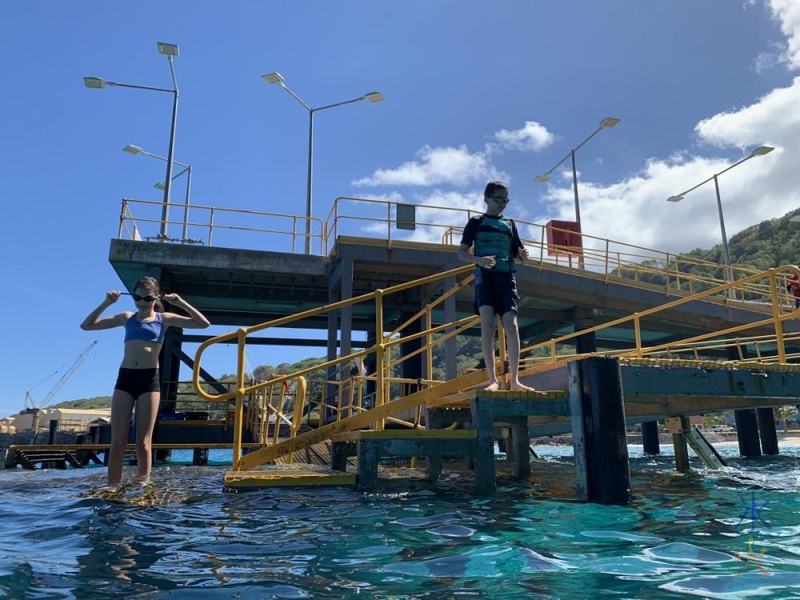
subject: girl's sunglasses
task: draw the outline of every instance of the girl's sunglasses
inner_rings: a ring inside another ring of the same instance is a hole
[[[149,303],[155,302],[159,297],[160,296],[140,296],[136,294],[132,294],[133,298],[135,302],[145,301]]]

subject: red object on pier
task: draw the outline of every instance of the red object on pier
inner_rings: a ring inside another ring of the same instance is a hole
[[[582,255],[583,251],[582,242],[582,237],[579,223],[575,221],[551,220],[545,224],[546,229],[548,253],[549,256],[561,256]]]

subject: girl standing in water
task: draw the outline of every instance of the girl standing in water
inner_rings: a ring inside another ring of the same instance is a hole
[[[111,439],[108,464],[108,483],[114,485],[121,481],[124,454],[133,408],[135,403],[137,416],[136,444],[137,464],[137,478],[144,479],[149,477],[152,464],[151,444],[160,400],[160,380],[158,368],[158,359],[167,328],[171,326],[192,329],[203,329],[210,325],[206,317],[177,294],[160,295],[159,284],[155,278],[145,276],[138,279],[135,285],[133,295],[137,312],[125,311],[109,317],[100,318],[101,314],[119,299],[121,291],[107,291],[105,300],[84,319],[80,326],[84,330],[101,330],[121,326],[125,328],[124,355],[112,397],[111,416]],[[165,312],[159,298],[185,311],[188,316]]]

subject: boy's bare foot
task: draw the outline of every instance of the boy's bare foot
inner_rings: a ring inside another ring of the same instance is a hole
[[[511,384],[510,386],[510,390],[513,391],[535,391],[535,389],[531,387],[525,386],[526,385],[519,383],[515,383],[517,384]]]
[[[494,382],[490,384],[485,388],[484,387],[484,391],[497,391],[501,388],[500,387],[498,382]]]

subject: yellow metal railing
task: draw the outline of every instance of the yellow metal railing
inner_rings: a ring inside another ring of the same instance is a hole
[[[723,290],[720,286],[727,284],[724,265],[691,257],[589,235],[582,234],[583,249],[579,249],[581,262],[575,248],[548,243],[548,231],[566,234],[575,232],[515,219],[522,240],[529,252],[528,265],[536,267],[577,269],[580,261],[585,275],[663,291],[667,295],[686,296],[714,288],[718,291],[704,299],[713,301],[732,295],[735,300],[747,301],[768,296],[770,291],[756,283],[746,284],[744,280],[760,271],[733,265],[732,279],[740,284]],[[405,204],[390,201],[348,197],[338,197],[323,225],[324,243],[328,253],[333,251],[336,240],[354,230],[363,236],[377,237],[390,247],[398,243],[422,242],[458,245],[464,226],[471,216],[480,215],[483,211],[418,204],[414,205],[415,217],[413,234],[397,229],[398,207]],[[779,294],[784,302],[791,301],[788,293],[781,287]],[[752,310],[770,310],[753,304]]]
[[[306,410],[306,378],[290,376],[261,383],[252,379],[245,387],[242,395],[240,415],[242,427],[250,432],[253,439],[263,445],[279,442],[279,433],[285,430],[288,438],[296,435],[302,423],[302,418]],[[228,404],[236,399],[236,382],[225,381],[217,382],[213,385],[192,380],[193,388],[192,392],[176,391],[175,412],[183,413],[186,419],[195,419],[221,421],[228,427],[235,427],[237,410]],[[213,392],[218,387],[226,388],[226,392]],[[179,385],[183,382],[168,382],[168,385]],[[209,400],[208,396],[214,396],[214,401]]]
[[[292,378],[303,378],[316,370],[330,371],[335,368],[346,374],[336,380],[324,379],[307,402],[320,408],[320,428],[304,436],[320,442],[325,436],[364,426],[381,430],[388,419],[412,427],[420,427],[419,406],[440,396],[427,391],[441,390],[441,395],[478,385],[485,380],[485,372],[473,373],[446,383],[432,379],[432,352],[435,347],[477,325],[478,318],[473,316],[436,326],[432,325],[432,311],[459,289],[472,281],[472,265],[460,268],[268,322],[207,340],[198,349],[195,362],[194,379],[197,389],[202,353],[212,344],[237,342],[237,388],[230,393],[214,395],[198,388],[198,394],[207,400],[222,401],[235,398],[234,471],[255,466],[262,457],[270,461],[281,453],[256,451],[243,462],[241,455],[241,429],[248,424],[241,408],[245,397],[258,392],[272,398],[275,387]],[[786,342],[800,341],[800,334],[784,335],[782,322],[799,317],[800,310],[791,309],[787,313],[782,309],[779,291],[785,278],[800,271],[790,266],[758,273],[737,282],[714,288],[590,328],[522,349],[526,356],[520,364],[521,376],[552,368],[582,357],[600,354],[626,359],[669,358],[689,354],[695,363],[701,360],[701,355],[725,348],[737,348],[741,360],[728,363],[787,363]],[[375,345],[251,387],[244,384],[245,352],[247,336],[270,327],[276,327],[366,302],[374,303],[376,331],[387,332],[384,317],[384,300],[392,294],[455,277],[464,277],[426,307],[387,333],[380,335]],[[659,314],[719,293],[727,295],[738,286],[748,288],[759,286],[770,291],[771,315],[764,319],[730,328],[660,345],[646,346],[641,337],[642,319],[657,318]],[[578,354],[566,352],[579,336],[599,332],[610,327],[632,327],[634,332],[633,349]],[[398,366],[423,352],[429,377],[416,381],[397,375]],[[261,423],[288,421],[285,409],[279,410],[272,401],[262,401]],[[348,373],[347,369],[358,361],[363,365],[372,356],[376,365],[373,374]],[[393,356],[392,349],[403,343],[420,339],[421,347],[400,357]],[[427,326],[418,333],[402,335],[403,330],[418,319],[423,319]],[[350,421],[350,429],[321,424],[327,411],[333,422]],[[394,402],[397,407],[407,407],[414,412],[406,417],[393,409],[377,410]],[[771,327],[775,333],[746,336],[746,330]],[[742,349],[746,346],[756,348],[756,358],[745,358]],[[370,384],[375,386],[374,397],[368,403],[364,389]],[[295,403],[294,424],[302,416]],[[259,439],[266,446],[270,441],[262,435]],[[301,444],[288,444],[289,448],[299,449]],[[334,394],[326,395],[326,388],[334,390]],[[276,435],[271,441],[273,446],[279,441]],[[417,401],[407,401],[416,395]]]
[[[123,199],[118,234],[119,238],[154,240],[189,244],[220,245],[235,248],[266,248],[278,252],[301,253],[305,245],[306,220],[311,224],[310,240],[316,254],[326,256],[333,252],[337,238],[347,235],[379,239],[390,247],[394,244],[420,242],[457,245],[466,222],[483,211],[418,204],[413,205],[414,222],[397,221],[398,208],[412,206],[404,203],[364,198],[338,197],[325,220],[283,214],[193,205],[183,212],[185,221],[168,221],[166,225],[181,225],[187,238],[162,238],[160,232],[163,202]],[[691,257],[583,234],[579,260],[575,248],[549,244],[547,231],[566,234],[567,230],[516,220],[520,234],[530,256],[527,264],[541,268],[560,268],[575,269],[581,262],[584,275],[664,291],[665,295],[687,296],[726,284],[724,265]],[[747,301],[770,294],[763,286],[755,283],[749,286],[741,283],[759,271],[734,265],[731,276],[740,284],[730,289],[737,300]],[[792,301],[789,295],[782,287],[779,294],[784,302]],[[135,219],[132,212],[133,205],[146,214]],[[153,236],[141,231],[148,225],[152,228]],[[722,297],[717,293],[705,298],[711,301]],[[269,245],[264,242],[264,235],[270,236]],[[414,226],[413,233],[403,229]],[[169,204],[177,208],[185,205]]]
[[[412,355],[426,352],[425,365],[432,366],[432,349],[478,323],[478,316],[466,317],[455,322],[429,328],[419,333],[402,336],[400,330],[417,319],[425,319],[425,323],[432,323],[432,312],[451,296],[474,279],[474,266],[468,265],[463,267],[345,300],[211,338],[199,345],[194,362],[193,379],[198,395],[209,401],[218,402],[235,399],[233,470],[240,470],[242,428],[248,424],[249,415],[242,414],[244,399],[248,394],[261,393],[271,397],[267,390],[290,379],[304,378],[316,371],[342,370],[357,359],[363,363],[374,357],[375,371],[371,375],[345,377],[334,383],[338,392],[335,401],[328,401],[324,391],[330,381],[323,380],[316,391],[310,394],[309,406],[316,405],[321,408],[320,420],[324,419],[326,410],[332,413],[336,421],[367,412],[364,391],[365,384],[372,383],[376,388],[369,408],[381,407],[390,401],[392,386],[413,386],[424,389],[440,382],[431,379],[409,380],[395,375],[397,368]],[[248,336],[272,327],[279,327],[362,303],[374,303],[376,332],[386,332],[384,313],[384,298],[420,286],[424,286],[458,277],[464,278],[455,285],[443,291],[441,295],[398,328],[381,335],[374,346],[300,370],[290,375],[283,375],[255,385],[246,385],[244,375],[246,367],[245,353]],[[222,394],[214,394],[201,388],[199,381],[202,357],[206,349],[215,344],[237,344],[237,381],[234,391]],[[402,343],[417,340],[425,340],[413,354],[397,359],[392,356],[392,350]],[[389,418],[411,425],[419,425],[419,415],[415,414],[410,420],[391,415],[377,419],[369,425],[376,429],[383,429],[385,420]],[[280,420],[274,406],[266,410],[267,419]]]
[[[565,363],[583,357],[599,354],[624,358],[667,357],[690,352],[695,359],[699,359],[700,353],[727,348],[737,348],[742,361],[755,360],[743,357],[742,347],[752,345],[756,351],[756,361],[784,363],[795,355],[786,356],[785,342],[800,339],[800,334],[784,335],[783,322],[799,318],[800,309],[795,309],[793,304],[785,312],[781,293],[784,281],[793,274],[800,274],[800,269],[794,266],[786,266],[758,273],[733,283],[726,284],[643,311],[534,345],[522,349],[522,353],[541,355],[524,357],[520,367],[523,374]],[[643,342],[641,334],[641,322],[682,305],[704,299],[710,296],[721,293],[726,296],[739,287],[750,289],[769,289],[768,305],[772,314],[767,318],[719,331],[704,334],[669,343],[647,346]],[[632,326],[634,331],[634,349],[616,350],[579,354],[569,351],[580,336],[596,333],[609,328]],[[742,336],[742,332],[770,326],[775,332],[768,335]],[[766,348],[773,348],[772,352],[767,353]]]
[[[285,214],[197,205],[190,206],[190,211],[184,211],[185,220],[177,221],[171,220],[164,222],[159,214],[164,204],[158,201],[123,199],[117,238],[131,239],[240,248],[244,247],[265,248],[264,235],[270,236],[269,250],[281,252],[298,253],[304,250],[306,236],[306,222],[310,223],[310,238],[312,246],[317,245],[321,254],[324,248],[323,225],[320,219]],[[159,230],[162,224],[166,225],[167,233],[170,225],[179,226],[187,237],[162,237]],[[149,223],[154,234],[142,236],[141,227]],[[133,205],[145,215],[134,219],[132,212]],[[185,208],[183,204],[169,203],[168,207]]]

